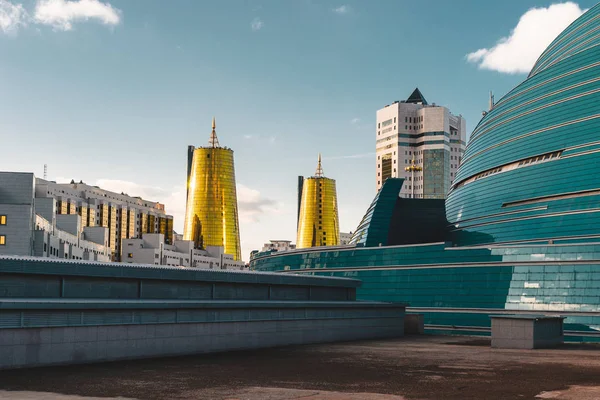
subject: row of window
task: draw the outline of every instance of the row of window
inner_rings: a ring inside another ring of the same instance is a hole
[[[475,181],[494,174],[501,172],[505,170],[508,171],[512,170],[516,168],[523,167],[529,165],[550,161],[554,159],[558,159],[562,155],[562,150],[554,152],[532,157],[516,162],[511,163],[489,170],[480,173],[460,183],[458,187]]]
[[[418,116],[420,117],[405,117],[405,123],[412,123],[423,122],[423,116]]]

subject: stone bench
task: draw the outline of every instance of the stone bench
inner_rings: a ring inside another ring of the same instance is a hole
[[[491,344],[493,348],[533,349],[542,348],[551,348],[562,344],[564,339],[563,326],[564,317],[558,316],[534,315],[495,315],[491,317],[491,331],[492,339]]]

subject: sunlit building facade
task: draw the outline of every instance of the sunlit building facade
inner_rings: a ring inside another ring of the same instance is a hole
[[[397,198],[408,181],[404,178],[387,178],[356,231],[350,245],[331,249],[307,249],[257,256],[251,260],[251,268],[262,271],[277,271],[357,278],[363,281],[356,298],[411,304],[406,311],[424,313],[426,329],[432,332],[483,334],[490,333],[490,315],[528,315],[551,314],[565,317],[564,333],[567,340],[600,342],[600,176],[597,172],[600,161],[600,40],[600,5],[596,5],[565,29],[542,54],[526,79],[492,106],[474,129],[446,201]]]
[[[323,171],[321,161],[321,157],[319,154],[318,164],[315,176],[302,179],[299,188],[301,192],[298,216],[298,226],[296,248],[305,248],[321,246],[331,246],[338,245],[340,241],[338,207],[337,201],[336,184],[335,180],[323,176]]]
[[[164,204],[121,193],[105,190],[97,186],[89,185],[81,181],[76,183],[73,179],[70,183],[58,183],[36,178],[36,198],[55,198],[55,215],[79,215],[81,220],[80,231],[87,227],[103,227],[108,228],[108,246],[111,251],[111,261],[120,261],[122,240],[141,237],[143,233],[159,233],[164,235],[166,244],[173,244],[173,216],[166,214]]]
[[[418,88],[406,100],[394,102],[377,111],[376,118],[376,187],[378,191],[387,178],[405,178],[405,183],[399,196],[408,198],[445,199],[461,161],[466,146],[466,121],[462,116],[452,114],[448,108],[428,103]]]
[[[232,255],[236,261],[241,260],[241,253],[234,162],[233,150],[229,148],[220,146],[216,134],[216,124],[213,118],[212,131],[208,146],[200,147],[188,146],[187,200],[184,230],[184,240],[193,241],[196,248],[205,249],[209,246],[223,247],[225,254]]]

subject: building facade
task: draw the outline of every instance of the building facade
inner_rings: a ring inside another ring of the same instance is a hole
[[[292,250],[296,248],[296,245],[291,243],[291,241],[287,240],[270,240],[269,243],[265,243],[262,248],[261,252],[272,251],[287,251]]]
[[[378,191],[388,177],[404,178],[405,182],[400,196],[410,198],[441,199],[445,198],[455,177],[465,150],[466,140],[466,122],[463,117],[454,115],[445,107],[428,104],[418,88],[404,101],[397,101],[377,111],[376,140],[376,186]]]
[[[577,341],[600,341],[600,174],[596,173],[600,160],[600,79],[600,4],[591,8],[562,32],[542,54],[526,79],[496,103],[475,128],[445,204],[445,230],[439,227],[421,233],[429,234],[440,231],[441,237],[418,239],[419,243],[405,242],[418,236],[415,227],[432,225],[421,222],[426,218],[440,219],[440,206],[433,202],[428,211],[425,200],[398,198],[404,183],[387,178],[357,230],[351,246],[328,249],[308,249],[257,256],[251,260],[251,269],[351,277],[363,281],[356,297],[361,299],[408,303],[410,311],[424,314],[428,331],[479,334],[490,332],[490,315],[551,314],[565,317],[565,337]]]
[[[296,248],[305,248],[321,246],[334,246],[339,244],[340,237],[339,230],[339,220],[336,187],[336,183],[334,179],[324,177],[321,161],[321,155],[319,154],[317,169],[315,175],[304,179],[300,186],[302,191],[300,204],[300,208],[298,214],[298,226]]]
[[[349,244],[350,241],[353,235],[353,233],[351,232],[340,232],[340,245],[344,245]]]
[[[97,261],[110,261],[111,253],[108,240],[109,233],[107,228],[96,226],[83,226],[81,216],[77,214],[58,214],[57,203],[53,197],[38,196],[38,181],[32,173],[0,172],[0,254],[11,255],[45,257]]]
[[[123,193],[119,194],[86,184],[81,181],[63,184],[36,178],[35,191],[36,198],[46,198],[55,200],[56,215],[80,215],[80,230],[89,227],[104,227],[108,229],[108,244],[111,250],[111,260],[120,261],[122,239],[136,238],[146,233],[160,233],[164,235],[166,244],[173,244],[173,217],[165,213],[165,209],[163,204],[128,195]]]
[[[179,240],[175,240],[172,245],[166,244],[164,235],[160,234],[150,234],[146,233],[140,238],[123,240],[123,252],[121,257],[124,263],[129,263],[159,265],[211,269],[242,270],[246,268],[246,264],[242,261],[235,261],[231,255],[225,254],[222,247],[214,247],[208,246],[206,250],[200,249],[195,249],[193,241]]]
[[[215,247],[223,247],[225,254],[231,254],[236,261],[241,260],[241,254],[237,202],[233,150],[225,147],[220,147],[216,134],[216,124],[213,118],[212,131],[208,147],[188,147],[187,195],[186,212],[184,227],[184,239],[194,242],[194,248],[205,249],[210,246]]]

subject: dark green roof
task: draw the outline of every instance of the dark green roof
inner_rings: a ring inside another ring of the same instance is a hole
[[[406,101],[406,103],[412,103],[416,104],[421,103],[424,105],[428,104],[424,97],[418,88],[416,88]]]

